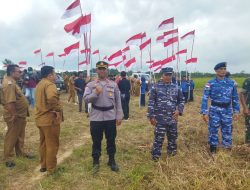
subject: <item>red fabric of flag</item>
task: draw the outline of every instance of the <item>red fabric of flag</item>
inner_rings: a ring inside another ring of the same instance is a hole
[[[53,56],[55,54],[52,52],[50,53],[49,53],[45,56],[48,57]]]
[[[158,30],[160,30],[170,28],[173,26],[174,22],[174,17],[167,19],[161,22],[162,23],[158,26]]]
[[[32,53],[36,54],[41,52],[41,49],[37,49],[39,50],[36,50]]]
[[[118,51],[111,55],[108,59],[108,61],[112,61],[113,59],[117,57],[122,56],[122,52],[123,51],[119,50]]]
[[[61,57],[68,55],[65,53],[63,53],[57,56]]]
[[[187,49],[182,49],[184,50],[181,50],[176,53],[177,55],[187,53]]]
[[[21,61],[20,60],[19,65],[26,65],[28,63],[25,61]]]
[[[86,48],[88,49],[84,49],[80,51],[81,54],[90,52],[90,48]]]
[[[175,61],[175,55],[172,56],[162,60],[161,63],[161,65],[164,65],[173,61],[174,59]]]
[[[154,64],[153,62],[149,68],[157,67],[158,66],[162,64],[162,61],[161,60],[157,60],[159,61],[155,61]]]
[[[68,54],[74,49],[79,49],[79,44],[81,43],[77,42],[65,48],[64,51],[67,55]]]
[[[132,64],[136,62],[136,60],[134,56],[133,58],[126,62],[124,65],[126,68],[130,67]]]
[[[181,39],[182,40],[186,39],[188,37],[193,37],[195,34],[195,30],[191,31],[182,36]]]
[[[149,39],[143,43],[139,46],[140,50],[142,50],[143,49],[151,43],[151,38]]]
[[[169,35],[178,33],[178,27],[177,29],[169,30],[171,31],[164,32],[164,36],[168,36]]]
[[[62,16],[63,20],[65,18],[67,18],[71,17],[77,14],[80,14],[81,12],[80,4],[80,0],[75,0],[74,2],[69,5]]]
[[[173,44],[173,43],[178,42],[178,36],[176,37],[171,38],[166,42],[164,42],[164,47],[166,47]]]
[[[77,65],[80,65],[87,64],[87,60],[85,60],[81,62]]]
[[[129,38],[126,42],[127,45],[137,45],[141,44],[141,40],[146,37],[146,33],[145,32],[143,33],[139,33]]]
[[[191,58],[185,61],[186,64],[193,63],[197,63],[197,60],[199,59],[195,58]]]
[[[123,49],[122,48],[122,52],[125,52],[130,50],[130,47],[128,46],[126,47]]]
[[[95,54],[99,54],[99,50],[97,50],[92,53],[94,55]]]

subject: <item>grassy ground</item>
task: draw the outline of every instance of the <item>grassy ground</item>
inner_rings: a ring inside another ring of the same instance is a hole
[[[61,97],[64,103],[65,116],[66,120],[63,124],[60,138],[61,144],[58,158],[61,159],[59,166],[65,169],[51,176],[40,176],[39,171],[39,161],[38,146],[39,140],[38,131],[34,124],[33,116],[28,119],[26,138],[26,150],[34,153],[38,157],[32,161],[24,159],[16,159],[17,166],[12,170],[5,168],[4,163],[0,164],[0,189],[31,189],[66,190],[70,189],[74,190],[83,189],[91,190],[106,189],[129,189],[133,190],[140,189],[160,189],[158,190],[167,189],[233,189],[250,189],[250,148],[244,145],[244,127],[243,118],[234,124],[234,148],[229,152],[219,149],[218,153],[215,157],[211,157],[208,152],[207,139],[207,127],[201,119],[199,112],[201,93],[202,90],[197,89],[195,93],[195,102],[186,104],[184,116],[180,118],[178,128],[179,133],[178,142],[178,154],[174,157],[166,157],[166,143],[163,148],[163,153],[159,162],[152,162],[150,152],[153,140],[153,128],[146,119],[146,108],[138,108],[138,99],[133,97],[130,106],[130,121],[121,123],[123,124],[118,128],[117,145],[117,161],[120,167],[120,173],[113,173],[106,165],[108,159],[106,154],[105,145],[103,147],[100,172],[94,175],[92,170],[91,149],[91,140],[89,136],[89,127],[88,120],[85,114],[77,112],[77,106],[67,104],[65,93]],[[4,122],[0,121],[0,156],[4,155],[3,154]],[[64,154],[70,150],[73,150],[72,154]]]

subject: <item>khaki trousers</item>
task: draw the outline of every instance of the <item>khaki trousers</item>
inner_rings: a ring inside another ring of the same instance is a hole
[[[72,98],[72,102],[75,103],[75,97],[76,95],[75,90],[70,89],[69,92],[69,93],[68,101],[69,103]]]
[[[40,134],[40,156],[41,168],[46,168],[48,172],[49,171],[53,171],[56,167],[57,163],[57,155],[59,147],[59,141],[60,129],[60,125],[55,125],[51,126],[38,126]]]
[[[14,148],[17,156],[24,156],[23,148],[24,146],[25,131],[26,123],[26,118],[19,118],[21,117],[17,118],[12,122],[6,121],[8,129],[5,136],[4,143],[4,159],[6,160],[10,160],[13,155]]]

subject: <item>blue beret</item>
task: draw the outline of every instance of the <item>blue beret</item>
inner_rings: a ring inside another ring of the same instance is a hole
[[[227,66],[227,62],[222,62],[217,64],[216,64],[214,68],[214,70],[217,70],[223,67],[226,67]]]
[[[162,70],[161,70],[163,74],[166,73],[171,73],[172,75],[173,71],[173,68],[171,67],[165,67],[167,68],[162,68]]]

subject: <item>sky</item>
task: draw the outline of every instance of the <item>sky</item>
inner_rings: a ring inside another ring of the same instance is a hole
[[[228,70],[232,73],[240,72],[244,71],[250,74],[250,39],[249,35],[250,29],[250,0],[134,0],[81,0],[83,12],[92,14],[91,31],[91,41],[92,51],[99,49],[101,58],[108,56],[117,51],[124,48],[126,40],[135,34],[142,32],[146,32],[148,38],[152,38],[152,60],[159,60],[167,57],[167,51],[162,44],[156,43],[155,39],[165,31],[157,31],[158,25],[164,20],[168,18],[174,17],[175,21],[175,28],[179,28],[179,37],[190,31],[195,30],[195,36],[192,57],[197,57],[199,62],[186,66],[184,62],[187,57],[180,57],[180,63],[178,66],[180,70],[207,72],[213,72],[214,65],[225,60],[228,64]],[[73,0],[0,0],[0,62],[6,58],[11,60],[15,63],[22,61],[27,61],[29,66],[36,68],[41,63],[39,55],[33,54],[34,50],[42,48],[43,58],[47,65],[53,65],[53,61],[52,57],[44,58],[48,53],[53,52],[57,55],[63,53],[64,48],[78,41],[75,37],[71,36],[64,31],[64,26],[77,18],[61,19],[63,13]],[[56,70],[77,70],[77,52],[73,52],[66,59],[55,56],[55,64]],[[135,56],[137,61],[132,70],[140,69],[140,52],[138,46],[132,46],[131,51],[126,57]],[[187,56],[190,57],[192,40],[187,40],[180,43],[180,49],[188,48],[188,52]],[[148,50],[146,47],[142,54],[143,71],[147,71],[147,67],[145,63],[149,58]],[[98,55],[92,55],[92,62],[93,66],[99,60]],[[171,63],[170,66],[177,68],[176,63]],[[81,54],[80,61],[84,59]],[[83,42],[82,38],[79,43]]]

